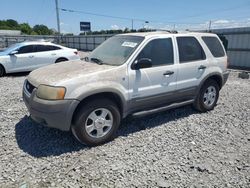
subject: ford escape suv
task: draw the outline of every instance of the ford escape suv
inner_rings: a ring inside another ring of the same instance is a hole
[[[44,125],[66,131],[71,131],[80,142],[92,146],[102,144],[114,138],[114,136],[119,126],[121,119],[131,114],[154,111],[162,108],[167,109],[184,105],[191,104],[199,111],[204,112],[211,110],[215,107],[218,99],[220,90],[227,80],[229,73],[227,70],[227,57],[223,46],[217,35],[209,33],[191,33],[150,32],[148,33],[134,33],[117,35],[108,39],[99,46],[87,57],[83,60],[69,62],[51,65],[36,70],[30,73],[24,83],[23,92],[23,98],[33,120]]]

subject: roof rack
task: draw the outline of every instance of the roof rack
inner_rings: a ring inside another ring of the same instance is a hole
[[[156,29],[156,31],[165,31],[165,32],[177,34],[179,32],[176,30],[170,30],[160,29]]]

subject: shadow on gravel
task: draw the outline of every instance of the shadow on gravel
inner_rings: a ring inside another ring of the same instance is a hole
[[[21,72],[19,73],[9,73],[4,76],[8,77],[19,77],[26,76],[31,72]]]
[[[28,116],[24,116],[15,126],[15,131],[17,143],[20,148],[25,152],[35,157],[58,156],[65,153],[77,151],[88,148],[80,144],[73,136],[70,132],[65,132],[43,126],[36,123],[31,120]]]
[[[58,156],[65,153],[77,151],[84,149],[88,149],[88,147],[84,146],[77,141],[71,133],[67,132],[60,131],[56,129],[45,127],[34,122],[27,116],[24,116],[15,126],[16,139],[19,146],[23,151],[35,157]],[[185,106],[187,107],[183,107],[154,114],[142,117],[138,117],[126,118],[122,123],[120,128],[118,132],[118,136],[127,136],[135,132],[138,132],[145,129],[150,129],[164,124],[170,122],[174,122],[175,120],[183,118],[196,113],[198,113],[189,106]]]

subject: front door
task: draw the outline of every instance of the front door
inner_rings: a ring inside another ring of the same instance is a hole
[[[34,67],[35,61],[35,49],[34,45],[29,45],[21,47],[16,51],[18,51],[17,53],[13,55],[9,55],[10,57],[10,63],[11,71],[16,72],[28,71],[32,70],[33,65]]]
[[[156,107],[156,106],[170,102],[171,99],[169,97],[176,89],[177,70],[174,59],[174,54],[172,38],[157,38],[159,39],[154,39],[148,42],[138,55],[135,61],[137,61],[142,58],[149,58],[152,62],[152,67],[148,68],[144,68],[137,70],[133,70],[129,66],[129,96],[131,103],[131,108],[137,109]]]

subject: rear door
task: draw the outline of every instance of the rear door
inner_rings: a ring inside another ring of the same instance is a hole
[[[172,38],[171,37],[167,38],[160,38],[154,39],[148,42],[141,51],[137,57],[135,61],[137,61],[142,58],[148,58],[152,60],[152,68],[145,68],[138,70],[133,70],[129,66],[129,84],[130,90],[129,97],[132,102],[131,107],[135,109],[138,109],[154,107],[162,104],[170,102],[169,100],[176,88],[177,70],[175,65],[173,45]]]
[[[193,97],[198,86],[202,79],[205,74],[206,69],[209,65],[204,51],[197,37],[191,36],[177,36],[176,39],[177,44],[178,48],[179,60],[178,70],[177,83],[177,91],[181,93],[182,92],[183,93],[183,97]]]
[[[57,53],[60,48],[55,46],[50,45],[46,45],[38,44],[40,45],[36,45],[36,52],[37,50],[36,57],[36,67],[33,68],[38,68],[43,66],[55,63],[55,62],[58,57]]]

